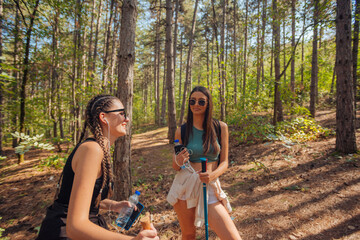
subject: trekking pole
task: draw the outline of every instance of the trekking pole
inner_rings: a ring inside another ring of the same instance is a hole
[[[208,213],[207,198],[207,194],[206,183],[203,183],[203,192],[204,206],[204,210],[205,226],[206,240],[208,240],[209,235],[208,230]],[[200,158],[202,165],[202,172],[206,172],[207,164],[207,159],[205,158]]]

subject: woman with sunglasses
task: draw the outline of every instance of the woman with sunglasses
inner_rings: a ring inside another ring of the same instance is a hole
[[[241,238],[234,223],[230,217],[231,207],[226,195],[222,190],[220,185],[219,178],[228,168],[228,128],[226,124],[220,121],[221,137],[217,138],[215,126],[217,122],[212,118],[213,105],[211,96],[209,90],[201,86],[196,86],[190,94],[185,133],[184,137],[181,136],[181,127],[176,130],[175,136],[186,148],[176,155],[174,153],[172,164],[173,168],[178,171],[167,197],[168,202],[174,207],[178,217],[181,229],[183,240],[196,239],[196,227],[201,227],[204,223],[204,213],[202,183],[207,183],[208,215],[208,222],[211,229],[222,239],[228,240],[233,239],[239,240]],[[201,162],[200,158],[207,158],[207,172],[201,173]]]
[[[37,239],[97,239],[101,240],[110,239],[158,239],[156,230],[152,226],[152,230],[142,230],[136,237],[132,237],[109,231],[105,220],[99,213],[99,209],[104,209],[118,212],[124,207],[130,204],[127,200],[119,202],[109,199],[112,194],[112,179],[113,177],[111,169],[110,154],[110,147],[118,137],[126,135],[126,126],[129,121],[126,116],[123,104],[118,98],[108,95],[97,95],[90,100],[86,109],[84,127],[79,142],[74,149],[68,158],[60,178],[61,184],[60,192],[57,190],[54,203],[47,209],[46,216],[42,223],[39,234]],[[88,127],[93,136],[83,140]]]

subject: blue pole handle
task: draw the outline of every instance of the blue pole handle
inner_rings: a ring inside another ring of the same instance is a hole
[[[205,158],[200,158],[202,167],[202,172],[206,172],[207,168],[207,159]]]

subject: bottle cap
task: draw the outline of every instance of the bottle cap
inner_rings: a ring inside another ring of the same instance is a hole
[[[207,159],[205,158],[200,158],[201,161],[207,161]]]
[[[135,194],[139,196],[141,193],[139,191],[135,191]]]
[[[179,139],[175,139],[174,142],[174,143],[178,143],[179,141]]]

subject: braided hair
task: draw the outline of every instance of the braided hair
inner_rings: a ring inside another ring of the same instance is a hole
[[[110,198],[113,192],[112,189],[113,176],[111,168],[111,162],[110,149],[107,149],[105,143],[105,139],[100,123],[99,114],[104,111],[109,110],[114,101],[119,99],[115,97],[110,95],[96,95],[89,101],[87,106],[85,114],[85,121],[84,125],[78,144],[82,141],[85,135],[88,128],[94,136],[96,141],[100,146],[104,154],[104,158],[102,159],[101,166],[103,177],[102,185],[99,194],[96,199],[95,203],[97,207],[100,203],[103,190],[107,183],[109,187],[107,198]]]

